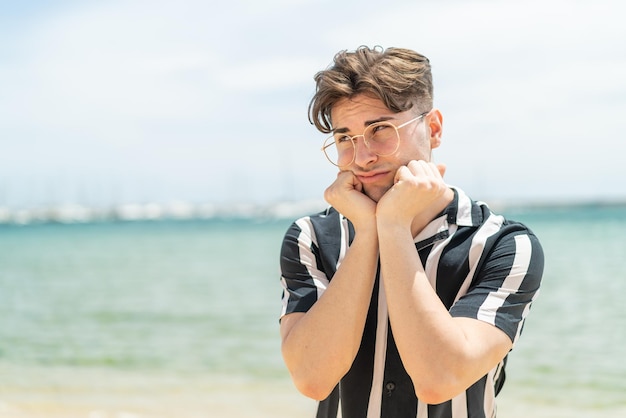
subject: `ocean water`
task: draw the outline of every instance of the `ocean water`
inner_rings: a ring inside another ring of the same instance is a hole
[[[315,404],[301,397],[291,384],[281,359],[278,329],[281,292],[278,273],[278,255],[281,239],[292,219],[225,219],[217,220],[117,222],[63,224],[0,225],[0,417],[184,417],[259,416],[286,417],[311,416]],[[504,214],[527,223],[540,238],[547,258],[542,291],[531,311],[521,339],[510,356],[507,382],[500,397],[503,410],[525,408],[523,416],[570,416],[571,411],[584,411],[587,416],[617,416],[626,410],[626,264],[626,206],[594,206],[582,206],[503,210]]]

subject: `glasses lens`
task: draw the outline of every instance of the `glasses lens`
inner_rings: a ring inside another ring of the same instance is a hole
[[[394,153],[397,149],[399,142],[399,136],[396,127],[390,123],[384,122],[376,123],[368,126],[364,133],[364,138],[367,145],[370,150],[378,155],[389,155]]]
[[[328,160],[332,163],[338,166],[347,165],[351,163],[354,155],[354,146],[352,140],[348,137],[338,137],[330,137],[326,139],[323,146],[323,150]]]

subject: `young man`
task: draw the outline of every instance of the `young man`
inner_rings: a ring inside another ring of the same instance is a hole
[[[447,185],[442,178],[446,167],[433,165],[430,151],[440,145],[442,134],[442,113],[433,107],[432,80],[429,59],[411,50],[362,47],[352,52],[339,52],[332,67],[315,75],[317,89],[309,108],[309,117],[319,130],[333,135],[322,146],[327,157],[339,170],[336,180],[327,189],[324,196],[331,206],[323,212],[296,220],[286,233],[282,246],[280,261],[283,291],[283,308],[280,325],[283,357],[297,388],[308,397],[319,400],[318,417],[336,417],[339,402],[343,418],[398,417],[495,417],[495,396],[503,384],[505,359],[518,337],[539,287],[543,270],[543,253],[537,237],[525,226],[495,214],[483,203],[471,200],[461,189]]]

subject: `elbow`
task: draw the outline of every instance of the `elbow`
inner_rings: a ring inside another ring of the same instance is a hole
[[[417,379],[411,376],[413,383],[416,396],[422,402],[433,405],[441,404],[453,398],[466,389],[458,380],[453,377],[445,378]]]
[[[426,389],[416,390],[416,395],[419,400],[427,404],[434,405],[440,404],[447,401],[451,399],[457,395],[449,395],[447,391],[439,390],[436,388],[430,388]]]
[[[285,362],[291,376],[292,381],[297,390],[306,397],[319,401],[326,399],[338,383],[338,379],[334,380],[332,376],[323,373],[323,371],[310,366],[307,362],[299,361],[290,361],[289,356],[284,356]]]
[[[327,398],[335,388],[341,379],[349,369],[337,364],[333,361],[326,360],[325,364],[321,365],[316,363],[305,360],[286,349],[286,345],[283,345],[283,358],[291,377],[293,384],[300,393],[307,397],[317,401],[321,401]],[[329,366],[330,362],[336,366],[334,367]]]
[[[335,388],[344,374],[338,375],[321,368],[311,367],[307,363],[305,367],[300,364],[291,364],[287,363],[288,368],[294,385],[301,394],[316,401],[321,401],[327,398]]]
[[[297,390],[302,394],[307,397],[317,401],[321,401],[325,399],[330,395],[336,384],[331,384],[323,382],[318,379],[312,378],[298,378],[292,374],[292,379]]]

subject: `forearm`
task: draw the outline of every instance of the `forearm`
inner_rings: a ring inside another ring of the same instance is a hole
[[[294,321],[288,316],[281,321],[282,345],[282,352],[286,364],[298,389],[308,396],[318,399],[325,398],[349,369],[359,349],[373,287],[376,272],[378,255],[378,243],[374,228],[371,233],[361,233],[357,234],[340,266],[324,293],[306,314],[292,314]]]
[[[408,229],[396,227],[379,228],[381,267],[381,273],[388,301],[390,320],[398,350],[408,373],[412,378],[418,396],[429,403],[437,403],[453,397],[476,381],[495,365],[504,349],[492,347],[477,340],[477,336],[482,335],[482,326],[490,326],[474,320],[461,321],[452,317],[440,300],[427,278],[413,242],[413,237]]]
[[[412,376],[420,376],[420,381],[431,381],[436,378],[442,379],[442,372],[449,368],[443,363],[448,356],[440,350],[450,351],[450,341],[454,332],[450,317],[429,283],[422,267],[409,230],[389,228],[386,232],[381,232],[380,241],[381,274],[388,301],[389,316],[396,344],[408,373]]]

